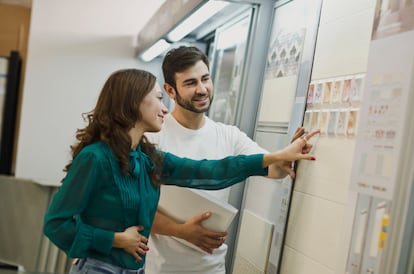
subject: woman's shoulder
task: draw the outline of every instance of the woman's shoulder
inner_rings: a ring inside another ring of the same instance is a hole
[[[112,154],[109,146],[106,144],[102,142],[96,142],[86,146],[80,151],[79,155],[89,155],[99,159],[106,158],[109,156],[112,157]]]

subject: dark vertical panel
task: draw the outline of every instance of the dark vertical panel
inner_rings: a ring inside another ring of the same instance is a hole
[[[19,53],[16,51],[12,51],[9,59],[9,63],[7,77],[6,90],[3,113],[2,118],[1,141],[0,146],[0,174],[4,174],[11,175],[12,157],[15,138],[16,114],[20,79],[21,63],[21,59]]]

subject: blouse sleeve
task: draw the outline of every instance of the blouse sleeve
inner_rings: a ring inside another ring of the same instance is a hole
[[[92,153],[82,153],[81,151],[73,161],[62,185],[54,196],[49,207],[44,220],[44,234],[57,246],[66,252],[69,257],[86,257],[91,249],[106,254],[110,253],[114,236],[114,232],[93,227],[82,222],[81,213],[85,209],[89,199],[96,189],[99,181],[99,162],[96,155]]]
[[[161,181],[165,184],[175,185],[201,189],[215,190],[222,189],[242,181],[250,176],[264,176],[268,174],[268,168],[263,168],[263,154],[245,155],[231,156],[218,160],[194,160],[187,158],[181,158],[169,153],[164,153],[163,167],[161,177]]]

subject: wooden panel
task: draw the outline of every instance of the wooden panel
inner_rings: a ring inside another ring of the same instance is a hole
[[[27,50],[28,36],[30,22],[30,18],[31,10],[27,8],[15,6],[8,5],[4,5],[0,4],[0,55],[8,56],[11,50],[17,50],[22,56],[25,60]]]
[[[17,104],[16,127],[15,137],[19,135],[20,121],[20,112],[25,75],[29,34],[30,25],[31,9],[29,8],[19,6],[0,4],[0,55],[9,56],[11,51],[18,51],[21,57],[22,62],[20,83],[18,100]],[[15,168],[17,145],[17,141],[13,149],[12,172],[14,175]]]

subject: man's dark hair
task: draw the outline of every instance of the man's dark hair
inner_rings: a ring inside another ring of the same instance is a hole
[[[200,60],[204,62],[209,69],[209,61],[207,56],[200,50],[196,47],[190,46],[180,46],[180,47],[172,49],[167,53],[163,61],[162,68],[165,82],[172,86],[176,89],[175,77],[175,73],[183,71],[196,64]]]

